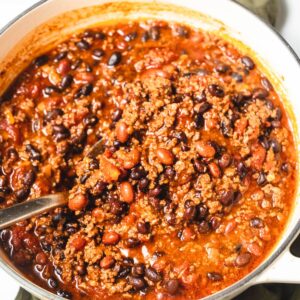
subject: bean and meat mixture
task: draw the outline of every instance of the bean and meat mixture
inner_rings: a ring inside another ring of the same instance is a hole
[[[34,282],[67,299],[196,299],[217,292],[242,278],[262,262],[280,237],[292,208],[296,186],[296,150],[287,115],[273,86],[260,70],[253,59],[237,50],[234,45],[213,34],[173,23],[147,20],[104,26],[76,34],[47,53],[36,58],[1,98],[0,115],[1,166],[0,181],[0,207],[2,208],[46,194],[62,191],[69,191],[68,205],[18,224],[1,232],[0,239],[2,246],[15,264]],[[94,159],[85,155],[98,140],[103,140],[103,151]]]

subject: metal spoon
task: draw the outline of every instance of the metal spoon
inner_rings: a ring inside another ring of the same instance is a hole
[[[44,196],[31,200],[26,201],[22,203],[0,210],[0,230],[8,227],[20,221],[25,220],[32,217],[43,213],[60,206],[67,204],[68,200],[68,192],[63,192],[61,193],[56,193]],[[103,140],[101,140],[95,143],[86,156],[91,158],[95,158],[99,154],[103,153],[104,149],[104,145]]]

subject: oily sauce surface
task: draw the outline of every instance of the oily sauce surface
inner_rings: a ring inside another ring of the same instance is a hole
[[[296,153],[294,141],[286,114],[274,87],[256,65],[254,60],[224,40],[202,31],[176,24],[150,20],[137,23],[118,24],[85,31],[72,37],[49,52],[35,59],[1,98],[0,119],[0,209],[39,196],[64,190],[70,190],[68,206],[18,224],[0,233],[0,243],[15,264],[34,282],[67,299],[197,299],[214,293],[230,285],[249,273],[263,261],[280,237],[291,211],[295,195]],[[85,158],[92,144],[103,139],[104,152],[96,158]]]

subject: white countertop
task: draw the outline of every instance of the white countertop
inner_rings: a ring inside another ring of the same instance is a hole
[[[290,44],[298,55],[300,58],[300,36],[299,32],[300,24],[300,0],[281,0],[282,6],[281,12],[282,14],[282,23],[278,29]],[[36,0],[2,0],[0,3],[0,29],[11,20],[26,9],[38,1]],[[15,280],[11,278],[0,269],[0,281],[1,285],[0,298],[2,300],[13,300],[17,294],[19,287]]]

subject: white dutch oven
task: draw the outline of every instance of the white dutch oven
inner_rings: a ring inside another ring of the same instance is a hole
[[[4,28],[0,34],[0,94],[33,57],[47,50],[50,45],[63,39],[71,33],[85,27],[94,25],[98,23],[114,21],[124,19],[137,19],[146,17],[170,20],[189,24],[222,34],[225,39],[228,35],[248,46],[256,55],[256,60],[260,62],[261,66],[269,70],[268,74],[272,82],[281,92],[282,96],[286,98],[285,106],[291,118],[297,146],[299,147],[300,136],[297,129],[300,125],[300,89],[299,85],[300,73],[300,62],[288,44],[272,29],[261,20],[241,6],[229,0],[131,0],[126,3],[116,0],[43,0],[38,3],[18,17]],[[299,233],[300,225],[300,194],[298,190],[295,206],[287,226],[279,242],[261,265],[237,283],[205,299],[229,299],[237,295],[249,287],[259,283],[277,282],[286,283],[300,283],[300,260],[292,255],[289,250],[289,246]],[[27,290],[42,299],[62,299],[28,281],[11,263],[2,251],[0,254],[0,266],[13,277]]]

